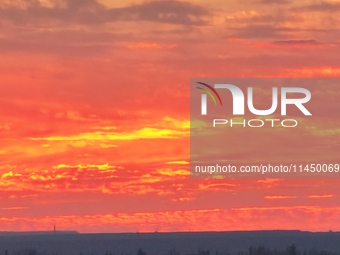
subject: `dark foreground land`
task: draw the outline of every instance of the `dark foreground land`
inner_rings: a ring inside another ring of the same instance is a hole
[[[136,255],[227,255],[237,254],[238,255],[340,255],[340,232],[318,232],[318,233],[295,231],[252,231],[248,232],[217,232],[191,233],[137,233],[115,234],[79,234],[75,232],[58,232],[14,233],[0,233],[0,255],[119,255],[123,254]]]

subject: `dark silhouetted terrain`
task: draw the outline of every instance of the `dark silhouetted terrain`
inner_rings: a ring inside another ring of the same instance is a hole
[[[45,232],[11,233],[0,233],[0,255],[2,254],[13,255],[17,254],[26,255],[44,254],[53,255],[91,255],[128,254],[135,255],[140,247],[147,255],[179,255],[196,254],[200,250],[205,252],[200,253],[205,255],[212,254],[223,254],[268,255],[280,253],[265,252],[265,249],[278,250],[284,251],[293,244],[295,244],[300,255],[315,254],[310,252],[317,250],[336,252],[340,252],[340,232],[320,232],[316,233],[297,231],[252,231],[248,232],[217,232],[191,233],[135,233],[113,234],[79,234],[76,232]],[[266,248],[257,253],[250,254],[249,246],[257,247],[262,246]]]

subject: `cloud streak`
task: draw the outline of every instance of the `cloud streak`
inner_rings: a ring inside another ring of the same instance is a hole
[[[69,0],[60,6],[57,4],[52,7],[47,7],[42,5],[37,1],[33,1],[28,3],[26,8],[18,8],[17,6],[9,5],[2,6],[0,10],[0,19],[10,21],[16,24],[34,24],[44,21],[50,24],[56,21],[71,24],[94,25],[110,22],[125,21],[145,21],[165,23],[185,25],[207,25],[205,18],[209,16],[210,12],[203,7],[186,2],[176,1],[154,1],[126,7],[118,8],[109,8],[101,4],[94,0],[78,1],[73,1]]]

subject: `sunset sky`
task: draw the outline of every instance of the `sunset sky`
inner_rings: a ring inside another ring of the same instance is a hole
[[[0,231],[52,230],[55,223],[58,230],[77,230],[82,232],[212,231],[267,229],[296,229],[316,231],[340,230],[340,179],[194,179],[189,176],[190,147],[189,96],[190,77],[340,77],[340,1],[288,0],[196,0],[192,1],[94,0],[0,0]],[[340,132],[337,126],[332,129],[331,139],[340,145]],[[340,101],[340,92],[332,93],[332,100]],[[329,114],[339,119],[338,108]]]

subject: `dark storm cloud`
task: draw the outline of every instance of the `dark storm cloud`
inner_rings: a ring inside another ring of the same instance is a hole
[[[3,29],[3,35],[0,39],[0,51],[19,51],[38,52],[84,56],[102,54],[116,47],[118,43],[135,41],[137,35],[128,32],[124,33],[117,31],[109,31],[105,32],[99,27],[105,23],[122,21],[125,22],[133,21],[137,22],[144,21],[173,24],[184,25],[182,28],[192,28],[196,26],[208,24],[204,19],[211,15],[209,11],[200,6],[186,2],[165,0],[167,1],[156,1],[119,8],[109,8],[95,0],[68,0],[62,3],[58,2],[52,7],[48,7],[41,5],[39,1],[33,0],[27,0],[24,6],[20,5],[15,5],[15,1],[10,4],[0,4],[0,25]],[[93,26],[97,28],[93,30]]]
[[[7,20],[17,24],[28,24],[39,21],[41,22],[45,21],[49,22],[54,21],[82,24],[97,24],[118,21],[146,21],[188,25],[206,25],[207,23],[204,19],[210,14],[208,10],[200,6],[186,2],[166,0],[168,1],[156,1],[120,8],[108,8],[94,0],[68,0],[63,7],[56,5],[52,8],[45,7],[34,1],[29,2],[27,8],[23,9],[13,6],[3,6],[0,10],[0,21]]]
[[[229,36],[231,37],[242,38],[271,38],[281,38],[286,36],[285,33],[295,31],[294,29],[290,28],[280,27],[276,27],[269,25],[250,25],[242,28],[237,29],[237,31]]]
[[[293,22],[297,22],[302,20],[302,18],[298,16],[294,15],[291,15],[283,13],[278,13],[277,15],[269,14],[260,14],[255,16],[247,17],[235,17],[237,18],[227,20],[228,23],[247,24],[258,25],[263,24],[261,25],[267,24],[265,25],[273,24],[277,24],[286,22],[290,21]]]
[[[288,40],[274,41],[273,44],[280,45],[318,45],[321,44],[316,41],[317,40],[310,39],[308,40]]]
[[[324,12],[336,12],[340,11],[340,3],[338,2],[333,2],[321,1],[318,3],[293,8],[294,11],[307,11]]]
[[[110,17],[118,17],[123,20],[144,20],[156,22],[173,23],[177,24],[190,25],[205,25],[206,23],[202,18],[208,15],[209,13],[207,10],[200,6],[194,5],[186,2],[172,1],[157,1],[123,8],[110,10]]]

